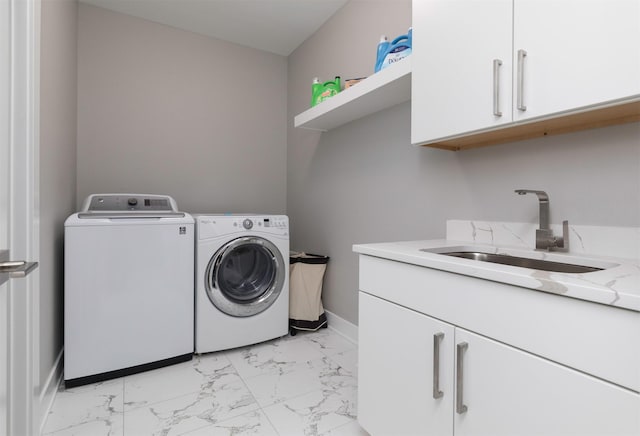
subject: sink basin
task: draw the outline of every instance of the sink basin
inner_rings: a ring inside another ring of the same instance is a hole
[[[587,266],[562,263],[537,259],[524,258],[509,255],[475,252],[452,252],[450,253],[440,253],[445,255],[481,261],[521,267],[547,271],[567,273],[586,273],[603,270],[601,268],[591,267]]]
[[[616,266],[618,264],[582,259],[578,264],[570,261],[577,261],[569,256],[544,254],[545,257],[552,257],[553,260],[532,257],[536,255],[543,256],[543,253],[526,253],[531,257],[514,254],[490,252],[496,250],[480,250],[469,247],[442,247],[431,249],[421,249],[420,251],[473,260],[513,266],[546,271],[564,273],[587,273],[599,271]]]

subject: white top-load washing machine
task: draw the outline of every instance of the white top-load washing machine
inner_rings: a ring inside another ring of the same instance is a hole
[[[213,215],[195,214],[196,226],[196,309],[195,352],[202,353],[223,350],[258,343],[288,334],[289,302],[289,234],[288,217],[281,215]]]
[[[108,379],[191,359],[194,345],[194,219],[188,214],[179,212],[173,198],[163,195],[119,194],[97,194],[87,197],[81,212],[71,215],[65,223],[64,379],[67,387]]]

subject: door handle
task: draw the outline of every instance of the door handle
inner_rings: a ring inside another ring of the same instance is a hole
[[[517,57],[518,61],[517,65],[517,109],[521,111],[526,111],[527,108],[524,102],[524,59],[527,55],[527,51],[520,49],[517,53]]]
[[[499,108],[500,92],[499,93],[500,87],[500,77],[499,72],[501,64],[502,66],[502,61],[499,59],[494,59],[493,62],[493,112],[494,116],[501,117],[502,113]]]
[[[14,261],[9,260],[10,258],[10,251],[3,248],[0,252],[0,285],[2,284],[10,278],[21,278],[26,276],[38,267],[38,262]]]
[[[432,395],[434,399],[438,399],[443,397],[444,393],[440,390],[439,386],[440,362],[440,343],[444,337],[444,333],[439,332],[433,335],[433,393]]]
[[[458,344],[457,345],[457,351],[456,374],[456,413],[461,414],[467,412],[468,408],[464,403],[463,396],[463,383],[464,379],[463,372],[463,356],[468,347],[468,342],[463,342]]]
[[[8,274],[8,278],[22,278],[28,275],[38,267],[38,262],[14,261],[7,261],[3,262],[0,262],[0,274]]]

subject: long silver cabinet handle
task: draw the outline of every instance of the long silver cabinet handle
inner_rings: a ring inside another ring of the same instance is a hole
[[[444,333],[440,332],[433,335],[433,398],[436,399],[443,397],[444,393],[440,390],[439,385],[440,363],[440,343],[444,337]]]
[[[517,84],[517,109],[521,111],[526,111],[527,107],[524,103],[524,59],[527,55],[526,51],[520,48],[517,53],[518,59]]]
[[[498,117],[502,117],[502,113],[499,107],[500,91],[499,93],[500,85],[500,77],[499,72],[501,64],[502,66],[502,61],[499,59],[494,59],[493,62],[493,114]]]
[[[456,413],[461,414],[467,412],[467,407],[464,403],[463,396],[463,356],[468,347],[468,343],[463,342],[458,344],[457,345],[457,351],[456,374]]]

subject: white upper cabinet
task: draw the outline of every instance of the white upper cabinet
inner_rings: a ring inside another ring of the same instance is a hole
[[[413,25],[412,120],[412,143],[418,143],[511,122],[512,20],[512,0],[415,0],[413,4]],[[494,84],[494,60],[496,65]],[[497,105],[494,109],[494,98]]]
[[[640,0],[413,0],[412,143],[432,145],[455,149],[582,129],[640,120]]]
[[[514,120],[527,119],[579,109],[594,105],[605,104],[640,95],[640,0],[514,0],[514,59],[518,60],[518,50],[526,51],[520,71],[516,64],[514,88]],[[523,78],[522,101],[527,110],[517,108],[518,90],[518,75]]]

